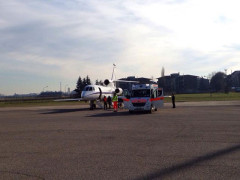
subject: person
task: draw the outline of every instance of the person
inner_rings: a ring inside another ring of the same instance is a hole
[[[175,97],[173,92],[172,94],[172,103],[173,107],[171,108],[176,108],[175,103]]]
[[[111,100],[112,101],[110,96],[108,96],[107,101],[109,106],[109,110],[111,107],[111,102],[112,104]]]
[[[114,95],[112,99],[113,102],[114,112],[117,112],[118,108],[118,97],[116,93],[114,93]]]
[[[118,98],[118,108],[122,108],[123,106],[123,99],[122,98]]]
[[[107,110],[107,99],[105,95],[103,99],[104,103],[104,110]]]

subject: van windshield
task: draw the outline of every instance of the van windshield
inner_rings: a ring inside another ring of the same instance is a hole
[[[132,97],[150,97],[150,90],[148,89],[142,89],[140,90],[133,90],[132,93]]]

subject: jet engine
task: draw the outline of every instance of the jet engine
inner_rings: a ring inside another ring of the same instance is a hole
[[[107,85],[105,86],[109,85],[110,81],[111,80],[106,79],[105,81],[104,79],[104,85]]]
[[[123,90],[121,88],[117,88],[116,90],[115,88],[115,92],[117,95],[121,95],[123,92]]]

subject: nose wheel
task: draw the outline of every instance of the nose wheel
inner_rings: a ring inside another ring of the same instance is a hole
[[[93,100],[91,101],[90,102],[90,110],[96,109],[96,105]]]

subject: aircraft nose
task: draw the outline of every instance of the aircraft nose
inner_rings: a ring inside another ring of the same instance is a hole
[[[85,91],[82,91],[81,96],[81,98],[85,98]]]

